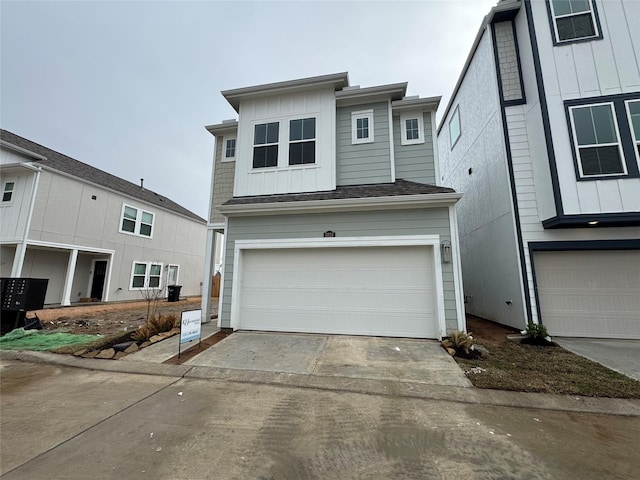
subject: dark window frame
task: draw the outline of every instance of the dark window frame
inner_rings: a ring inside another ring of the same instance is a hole
[[[304,118],[298,118],[289,120],[289,141],[288,164],[290,166],[316,165],[316,159],[317,122],[316,117],[308,117]],[[294,122],[300,122],[300,135],[295,135],[294,139],[293,126]],[[308,136],[309,126],[305,127],[305,123],[310,124],[312,120],[312,124],[313,136]]]
[[[252,165],[252,169],[274,168],[278,167],[280,122],[268,122],[266,123],[258,123],[254,125],[253,156]],[[265,129],[264,139],[259,139],[258,128],[264,126]],[[270,129],[276,129],[275,142],[270,136]],[[257,160],[260,160],[263,165],[257,164]],[[258,158],[260,157],[265,157],[262,159]],[[274,159],[276,163],[272,163]]]
[[[585,42],[603,39],[602,30],[597,9],[595,0],[587,0],[591,6],[590,15],[591,13],[594,23],[594,28],[596,31],[596,35],[587,37],[583,37],[572,39],[560,40],[557,31],[556,15],[551,4],[551,0],[545,0],[552,37],[553,45],[556,46],[569,45],[575,43]]]

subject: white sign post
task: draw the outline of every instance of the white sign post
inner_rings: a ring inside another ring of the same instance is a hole
[[[191,310],[189,311],[183,311],[181,315],[180,337],[178,358],[180,358],[181,352],[181,347],[182,343],[186,343],[196,339],[199,339],[199,347],[201,344],[201,310]]]

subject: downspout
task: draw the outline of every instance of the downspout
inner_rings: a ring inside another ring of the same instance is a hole
[[[395,155],[395,149],[393,131],[393,120],[392,103],[390,98],[388,101],[388,110],[389,132],[390,158],[391,177],[391,181],[393,184],[396,180]]]

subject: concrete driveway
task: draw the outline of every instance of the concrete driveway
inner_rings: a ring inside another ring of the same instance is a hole
[[[574,353],[601,364],[606,367],[640,381],[640,340],[612,339],[570,338],[558,338],[554,337],[553,340],[564,348]]]
[[[335,377],[344,377],[375,380],[386,380],[461,387],[473,386],[453,359],[442,349],[439,342],[432,340],[329,335],[262,332],[237,332],[188,361],[186,365],[269,372]]]

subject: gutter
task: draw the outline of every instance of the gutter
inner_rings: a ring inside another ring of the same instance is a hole
[[[432,207],[453,205],[462,197],[462,193],[443,193],[441,194],[428,194],[340,199],[259,203],[228,205],[223,204],[216,206],[221,213],[227,217],[266,215],[271,215],[341,211],[358,211],[399,209]]]

